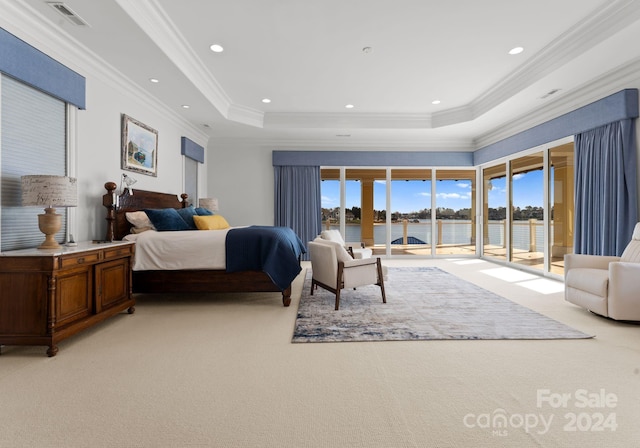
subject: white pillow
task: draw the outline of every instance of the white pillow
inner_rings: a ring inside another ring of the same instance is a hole
[[[336,255],[337,260],[343,262],[352,261],[353,259],[349,253],[341,243],[321,238],[316,238],[315,242],[316,241],[322,244],[331,245],[335,247]]]
[[[343,245],[345,244],[344,240],[341,235],[339,230],[323,230],[320,235],[322,239],[339,243]]]
[[[149,227],[152,229],[154,228],[153,225],[147,215],[144,211],[138,211],[134,212],[126,212],[125,214],[126,218],[135,228],[139,229]]]

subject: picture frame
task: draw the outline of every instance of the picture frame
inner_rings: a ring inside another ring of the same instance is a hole
[[[121,156],[121,169],[131,171],[157,177],[158,131],[131,117],[122,113],[122,133]]]

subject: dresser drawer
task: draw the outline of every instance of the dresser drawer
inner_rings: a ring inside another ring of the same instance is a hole
[[[133,245],[127,245],[123,246],[120,246],[108,249],[105,249],[104,254],[106,260],[123,257],[132,255],[133,251]]]
[[[61,268],[70,268],[70,267],[88,264],[92,264],[100,261],[100,252],[83,252],[85,253],[78,254],[71,256],[65,256],[61,257]]]

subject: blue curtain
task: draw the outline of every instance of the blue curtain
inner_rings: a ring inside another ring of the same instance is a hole
[[[574,249],[575,253],[599,255],[621,255],[631,238],[634,227],[638,219],[637,190],[637,161],[634,122],[630,119],[615,122],[580,134],[575,136],[575,218]]]
[[[314,239],[321,231],[321,182],[319,166],[274,166],[275,182],[275,225],[289,227],[300,237],[304,244]],[[309,259],[306,253],[302,259]]]

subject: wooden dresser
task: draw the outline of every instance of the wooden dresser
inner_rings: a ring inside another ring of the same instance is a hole
[[[103,243],[81,242],[76,246],[50,250],[28,249],[0,253],[0,345],[36,345],[48,345],[47,356],[56,356],[58,342],[126,309],[131,315],[135,310],[135,302],[132,295],[132,259],[135,249],[134,243],[123,241]]]

